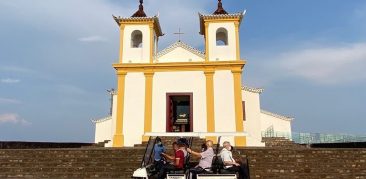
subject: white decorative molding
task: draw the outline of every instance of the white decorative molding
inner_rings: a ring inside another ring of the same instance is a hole
[[[158,16],[148,17],[124,17],[116,16],[112,15],[114,19],[120,27],[121,23],[121,21],[128,22],[136,22],[152,21],[156,24],[157,30],[156,32],[158,36],[163,36],[162,30],[160,24]]]
[[[240,89],[250,92],[257,93],[261,94],[264,90],[263,88],[255,88],[246,86],[242,86],[242,88]]]
[[[108,116],[103,118],[97,119],[91,119],[92,123],[99,123],[107,121],[112,119],[112,116]]]
[[[261,109],[261,113],[271,116],[284,120],[288,121],[292,121],[295,119],[292,117],[290,117],[274,113],[264,110]]]
[[[245,132],[148,132],[150,133],[145,133],[145,135],[150,136],[169,137],[198,137],[203,138],[207,136],[214,136],[219,137],[221,136],[226,137],[243,136],[247,136],[249,135]]]
[[[246,11],[246,10],[242,12],[233,13],[225,14],[204,14],[198,13],[200,18],[210,19],[211,18],[240,18],[240,19],[245,15]]]
[[[235,18],[239,18],[239,24],[241,23],[244,16],[246,12],[247,11],[243,11],[243,12],[234,13],[226,14],[204,14],[198,13],[200,22],[200,34],[203,35],[205,34],[204,27],[204,22],[205,20],[218,19],[226,19]]]
[[[158,59],[163,56],[169,53],[175,49],[179,47],[180,47],[198,56],[202,58],[205,58],[205,54],[201,51],[193,47],[192,47],[185,43],[181,41],[178,41],[174,43],[161,51],[156,54],[155,59]]]

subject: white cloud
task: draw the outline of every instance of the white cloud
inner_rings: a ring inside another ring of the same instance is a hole
[[[117,8],[111,4],[105,1],[91,0],[72,0],[58,1],[50,0],[51,1],[38,0],[27,1],[15,0],[11,1],[0,1],[0,10],[7,12],[9,17],[17,22],[17,23],[28,24],[30,28],[34,28],[41,29],[58,33],[73,35],[74,34],[92,34],[97,31],[102,32],[107,32],[110,30],[104,30],[110,23],[105,21],[107,17],[113,22],[111,15],[114,12],[118,12]],[[126,10],[124,7],[120,9]]]
[[[19,117],[19,115],[14,113],[8,113],[4,114],[0,114],[0,124],[8,123],[15,124],[24,125],[26,126],[31,124],[31,123]]]
[[[346,44],[330,47],[324,47],[301,49],[283,53],[277,58],[279,62],[279,67],[290,75],[294,75],[308,80],[322,84],[341,84],[366,80],[366,74],[364,70],[366,69],[366,43],[358,43],[356,44]]]
[[[0,66],[0,71],[7,72],[23,73],[34,73],[36,72],[30,69],[17,66]]]
[[[83,37],[78,39],[79,41],[84,42],[102,42],[107,40],[106,38],[99,36],[89,36],[87,37]]]
[[[66,84],[61,84],[56,86],[58,92],[66,95],[84,95],[88,93],[87,91],[77,86]]]
[[[348,85],[354,83],[366,83],[366,75],[365,71],[366,67],[366,43],[322,45],[314,43],[299,43],[302,44],[306,44],[306,46],[302,46],[300,45],[294,48],[277,52],[273,52],[259,51],[250,55],[251,57],[245,68],[248,68],[249,75],[244,75],[244,80],[246,84],[257,86],[266,86],[280,81],[289,80],[305,80],[313,84],[326,85]]]
[[[7,20],[23,24],[27,24],[32,27],[49,31],[55,34],[58,33],[81,37],[79,40],[90,42],[93,41],[100,41],[102,36],[103,39],[119,39],[118,28],[111,15],[127,17],[131,16],[138,8],[138,1],[128,1],[121,3],[112,3],[107,1],[89,0],[79,0],[51,1],[37,0],[27,1],[13,0],[11,1],[0,1],[0,12],[3,11],[7,13]],[[213,12],[216,8],[216,2],[191,0],[184,1],[178,0],[152,0],[144,2],[144,10],[148,16],[152,16],[158,14],[160,15],[160,24],[165,35],[159,39],[161,47],[165,47],[179,38],[172,34],[177,31],[179,27],[186,34],[182,36],[182,41],[186,42],[194,46],[202,46],[204,41],[202,36],[198,34],[199,28],[198,12],[205,13],[207,8]],[[83,37],[86,34],[100,34],[97,36]]]
[[[148,8],[145,12],[151,16],[155,14],[159,13],[160,24],[165,35],[159,39],[159,47],[163,48],[174,42],[178,40],[178,36],[173,34],[181,28],[181,30],[184,34],[181,37],[182,41],[187,43],[192,46],[197,47],[204,45],[204,39],[202,35],[199,35],[200,28],[199,23],[198,12],[203,13],[207,13],[207,9],[209,9],[209,12],[216,10],[217,6],[217,2],[191,0],[187,1],[175,0],[152,0],[150,1],[146,1],[146,8]],[[162,4],[167,4],[163,6]]]
[[[13,84],[14,83],[18,83],[21,81],[18,79],[8,78],[4,78],[0,80],[1,83]]]
[[[19,100],[6,98],[0,98],[0,104],[20,104],[21,102]]]

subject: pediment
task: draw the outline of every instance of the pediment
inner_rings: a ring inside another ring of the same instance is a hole
[[[156,62],[160,63],[167,62],[191,62],[204,61],[205,59],[205,54],[202,52],[180,41],[179,41],[160,51],[156,56]]]

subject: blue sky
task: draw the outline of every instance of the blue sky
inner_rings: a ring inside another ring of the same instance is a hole
[[[1,0],[0,8],[0,140],[55,141],[73,141],[92,142],[94,135],[94,129],[90,119],[107,116],[109,108],[109,103],[106,89],[116,86],[114,70],[110,65],[118,59],[118,28],[111,15],[130,16],[137,10],[137,1],[97,0],[66,0],[62,1],[50,0]],[[243,81],[245,85],[265,88],[261,101],[262,108],[270,111],[295,117],[292,130],[300,132],[314,132],[364,134],[366,97],[366,27],[366,2],[362,0],[343,1],[339,0],[278,0],[223,0],[224,8],[230,12],[248,10],[240,29],[242,57],[247,59]],[[178,39],[173,34],[180,27],[186,34],[181,37],[183,41],[197,48],[203,48],[203,38],[199,35],[198,12],[211,13],[216,9],[216,0],[145,0],[145,12],[149,15],[159,14],[163,30],[166,35],[160,39],[160,48],[164,48]]]

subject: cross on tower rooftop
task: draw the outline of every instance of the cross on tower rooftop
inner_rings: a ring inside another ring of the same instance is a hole
[[[181,40],[181,35],[185,33],[181,32],[181,28],[179,28],[178,32],[177,32],[173,34],[178,35],[179,39],[178,41],[180,42]]]
[[[138,11],[137,11],[130,17],[147,17],[147,16],[144,11],[143,8],[143,0],[139,0],[140,3]]]
[[[224,9],[222,5],[222,4],[221,0],[218,0],[218,9],[212,14],[216,14],[214,15],[219,14],[228,14]]]

